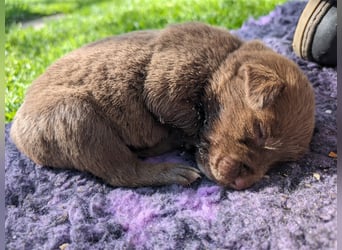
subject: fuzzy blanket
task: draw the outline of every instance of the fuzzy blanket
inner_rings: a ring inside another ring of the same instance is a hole
[[[270,172],[263,180],[250,189],[243,191],[235,191],[223,188],[204,178],[188,187],[174,185],[155,188],[114,188],[85,173],[44,168],[35,165],[15,148],[8,135],[11,124],[6,124],[6,161],[5,165],[6,183],[6,249],[250,249],[336,249],[337,232],[337,164],[336,160],[337,140],[336,117],[337,101],[337,76],[335,68],[326,68],[297,58],[291,48],[292,39],[296,23],[305,5],[305,2],[290,2],[277,8],[268,15],[255,20],[250,18],[239,30],[232,31],[244,39],[261,39],[272,48],[298,63],[311,81],[315,89],[317,102],[316,127],[310,151],[303,159],[297,162],[283,164]],[[179,152],[175,152],[155,159],[161,161],[173,160],[193,162],[190,157]]]

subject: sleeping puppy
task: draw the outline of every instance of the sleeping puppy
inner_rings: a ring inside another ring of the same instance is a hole
[[[173,163],[150,163],[142,158],[181,148],[194,149],[198,167],[208,178],[222,185],[237,189],[247,188],[262,178],[265,173],[278,162],[296,160],[306,152],[313,133],[314,123],[314,92],[306,77],[294,63],[273,51],[258,41],[243,42],[225,30],[199,23],[186,23],[170,26],[163,30],[141,31],[124,34],[93,43],[72,52],[55,62],[29,87],[23,104],[16,114],[11,130],[11,136],[17,147],[37,164],[59,168],[72,168],[92,173],[114,186],[126,186],[130,187],[171,184],[176,183],[186,185],[201,177],[200,171],[190,166]]]

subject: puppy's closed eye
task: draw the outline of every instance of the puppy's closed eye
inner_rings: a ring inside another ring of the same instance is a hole
[[[257,147],[263,146],[265,143],[267,137],[266,132],[260,121],[258,121],[256,120],[253,124],[253,128],[246,131],[246,135],[239,139],[239,143],[252,147],[252,146]]]
[[[267,135],[266,136],[266,131],[264,127],[261,123],[260,121],[255,121],[253,125],[254,135],[255,140],[255,144],[258,146],[263,146],[265,143]]]

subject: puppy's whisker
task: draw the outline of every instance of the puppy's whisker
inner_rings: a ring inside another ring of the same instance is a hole
[[[264,149],[273,150],[277,150],[277,148],[276,147],[268,146],[264,146]]]

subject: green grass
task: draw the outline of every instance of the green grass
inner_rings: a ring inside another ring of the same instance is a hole
[[[58,0],[6,0],[6,14],[5,18],[6,26],[8,27],[12,24],[14,24],[22,21],[26,21],[59,13],[65,13],[65,14],[74,12],[89,5],[91,5],[102,1],[104,0],[71,0],[73,1]]]
[[[17,1],[13,0],[6,0],[5,5],[6,22],[5,63],[6,94],[5,101],[5,116],[6,122],[10,122],[23,101],[24,96],[27,86],[37,77],[55,60],[68,52],[82,45],[112,35],[142,29],[163,28],[166,24],[188,21],[202,21],[207,23],[232,29],[236,29],[251,16],[256,17],[266,14],[278,4],[285,2],[285,0],[243,0],[239,1],[229,0],[171,0],[165,1],[159,0],[115,0],[111,1],[77,0],[70,1],[28,0]],[[63,12],[66,16],[59,20],[51,20],[42,28],[38,30],[31,28],[22,28],[20,22]]]

